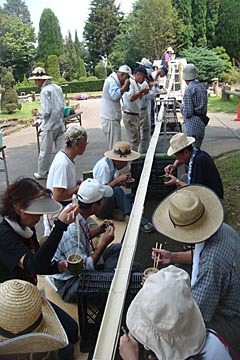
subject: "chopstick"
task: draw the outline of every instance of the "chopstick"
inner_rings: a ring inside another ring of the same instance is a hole
[[[156,256],[154,259],[153,267],[157,269],[158,267],[159,262],[160,260],[160,256],[161,254],[159,253],[156,259]],[[161,245],[160,243],[158,248],[158,242],[156,242],[155,249],[161,250],[162,246],[162,242]]]

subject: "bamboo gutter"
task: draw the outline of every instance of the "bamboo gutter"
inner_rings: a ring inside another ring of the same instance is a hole
[[[154,132],[148,149],[139,183],[129,221],[124,239],[122,248],[110,289],[100,329],[93,357],[94,360],[113,360],[115,355],[118,339],[125,298],[130,278],[131,270],[132,265],[136,250],[138,238],[138,233],[146,195],[154,156],[162,123],[163,110],[163,106],[161,106],[156,123]],[[171,90],[175,76],[174,68],[172,67],[171,77],[169,83],[168,91],[165,97],[167,99]]]

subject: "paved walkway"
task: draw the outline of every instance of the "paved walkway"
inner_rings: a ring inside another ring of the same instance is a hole
[[[37,149],[35,127],[28,127],[20,131],[4,137],[3,144],[7,146],[6,153],[8,168],[10,182],[20,176],[27,176],[32,177],[33,173],[37,170]],[[89,144],[83,156],[76,158],[76,164],[79,178],[83,171],[91,170],[96,161],[102,157],[104,152],[108,149],[108,145],[101,128],[100,115],[100,108],[101,98],[89,99],[81,102],[81,106],[83,126],[87,129],[89,138]],[[206,134],[202,148],[214,157],[219,156],[229,151],[240,150],[240,121],[234,121],[234,114],[230,114],[216,113],[218,114],[208,113],[211,119],[206,129]],[[0,175],[0,192],[5,188],[5,178],[2,172]],[[122,128],[123,138],[126,139],[126,135],[123,126]],[[235,134],[239,137],[238,139]]]

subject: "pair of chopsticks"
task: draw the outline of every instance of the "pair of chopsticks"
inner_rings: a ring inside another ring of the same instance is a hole
[[[158,266],[160,259],[160,255],[161,257],[160,252],[157,257],[154,258],[154,260],[153,267],[157,269],[158,267]],[[159,248],[158,246],[158,242],[156,242],[155,249],[161,250],[162,246],[162,244],[159,244]]]

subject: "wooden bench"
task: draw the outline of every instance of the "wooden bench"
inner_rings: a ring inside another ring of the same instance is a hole
[[[72,114],[64,118],[65,129],[68,127],[66,126],[72,123],[79,123],[80,126],[82,126],[82,113],[84,112],[77,112],[79,113]],[[40,149],[40,135],[42,131],[40,127],[40,124],[33,124],[36,130],[37,143],[38,153],[39,155]]]

